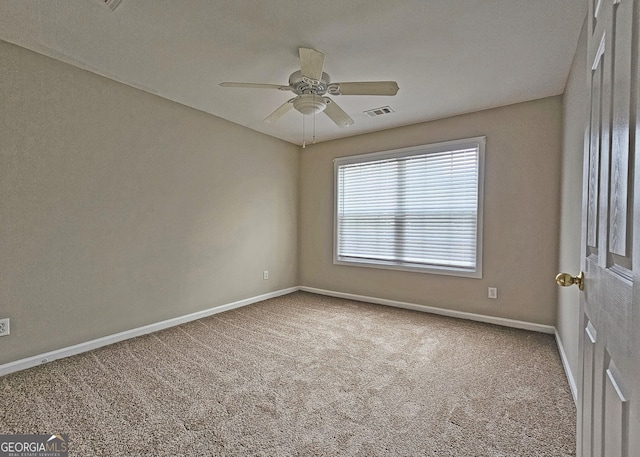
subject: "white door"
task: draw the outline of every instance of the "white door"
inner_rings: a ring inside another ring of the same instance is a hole
[[[588,51],[590,102],[589,141],[585,148],[582,251],[584,279],[580,308],[581,317],[578,421],[578,457],[640,457],[640,114],[638,64],[640,53],[640,0],[589,0],[589,38]]]

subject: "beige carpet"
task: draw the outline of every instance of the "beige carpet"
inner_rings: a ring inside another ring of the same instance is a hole
[[[298,292],[0,378],[0,433],[69,433],[71,456],[432,456],[562,456],[575,455],[575,411],[553,336],[442,317],[427,314]]]

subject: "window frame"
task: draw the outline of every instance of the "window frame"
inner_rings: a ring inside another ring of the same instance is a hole
[[[483,253],[483,217],[484,195],[484,175],[486,136],[478,136],[469,138],[415,146],[411,147],[334,158],[334,203],[333,214],[334,218],[333,237],[333,264],[339,265],[405,271],[480,279],[482,278]],[[422,265],[395,263],[376,260],[344,260],[339,257],[338,250],[339,168],[344,165],[363,163],[395,158],[401,158],[416,155],[444,152],[460,149],[476,147],[478,151],[478,173],[476,243],[476,264],[474,270],[462,268],[431,265]]]

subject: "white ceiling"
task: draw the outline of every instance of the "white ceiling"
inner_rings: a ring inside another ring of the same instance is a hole
[[[302,115],[293,109],[273,125],[262,120],[293,95],[286,91],[218,87],[221,81],[261,82],[287,85],[289,75],[299,68],[298,47],[311,47],[326,53],[324,70],[336,81],[397,80],[400,90],[396,96],[337,96],[332,98],[355,120],[354,126],[339,128],[322,113],[316,117],[316,141],[323,141],[560,94],[565,84],[587,7],[585,0],[215,0],[124,0],[113,12],[99,0],[0,0],[0,38],[27,48],[298,145],[302,143]],[[388,104],[396,112],[371,119],[361,112]],[[312,118],[306,117],[307,143],[311,138]]]

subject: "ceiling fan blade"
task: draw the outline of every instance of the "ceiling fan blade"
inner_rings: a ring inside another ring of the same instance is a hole
[[[270,89],[277,89],[285,91],[287,90],[291,90],[292,87],[273,84],[250,83],[234,82],[223,82],[219,84],[222,87],[247,88]]]
[[[315,81],[320,81],[322,78],[324,58],[324,54],[316,50],[308,48],[299,48],[299,53],[302,77],[303,76]]]
[[[340,127],[344,127],[349,126],[354,124],[354,120],[335,103],[334,101],[327,97],[324,97],[324,101],[325,101],[327,105],[323,112],[335,123]]]
[[[270,123],[276,121],[293,108],[293,101],[299,97],[294,97],[286,102],[278,108],[266,118],[264,120],[265,123]]]
[[[333,95],[374,95],[391,96],[396,95],[399,89],[398,84],[394,81],[376,81],[372,82],[350,82],[334,83],[330,84],[326,91]]]

